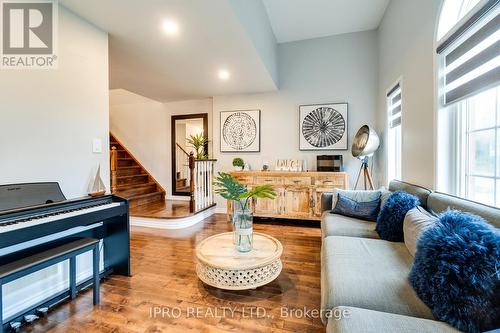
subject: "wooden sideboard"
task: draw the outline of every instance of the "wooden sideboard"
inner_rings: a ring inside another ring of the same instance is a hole
[[[325,192],[330,192],[336,188],[347,189],[349,183],[348,178],[348,174],[344,172],[296,172],[274,171],[236,171],[229,173],[235,178],[250,189],[254,186],[266,184],[272,185],[278,195],[275,200],[267,199],[253,199],[251,204],[254,216],[261,217],[314,220],[320,220],[321,214],[321,195]],[[231,202],[228,202],[228,215],[232,214]]]

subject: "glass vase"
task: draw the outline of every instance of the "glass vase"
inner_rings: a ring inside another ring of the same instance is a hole
[[[253,242],[253,215],[250,209],[246,206],[244,201],[240,202],[236,201],[233,204],[233,239],[236,249],[240,252],[248,252],[252,250]]]

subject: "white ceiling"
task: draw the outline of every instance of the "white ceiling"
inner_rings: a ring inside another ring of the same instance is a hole
[[[59,0],[60,4],[109,33],[110,77],[110,89],[122,88],[158,101],[167,101],[198,98],[220,95],[269,91],[276,90],[277,86],[232,7],[228,0],[150,0],[146,1],[130,0]],[[161,28],[164,19],[175,20],[179,26],[179,34],[174,37],[166,35]],[[229,70],[232,78],[222,82],[217,75],[220,68]]]
[[[278,79],[275,35],[278,42],[285,42],[377,28],[390,0],[261,0],[172,0],[60,0],[59,3],[109,34],[110,89],[124,89],[161,102],[201,98],[222,95],[276,91]],[[176,21],[179,26],[178,36],[168,36],[161,28],[165,19]],[[231,75],[229,80],[221,81],[217,74],[221,68],[227,69]]]
[[[378,27],[390,0],[262,0],[265,6],[276,38],[279,43],[308,39],[327,36],[375,29]]]

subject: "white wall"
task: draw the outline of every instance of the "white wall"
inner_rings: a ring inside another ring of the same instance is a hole
[[[208,113],[209,131],[209,140],[211,140],[212,116],[212,99],[204,99],[165,103],[158,102],[122,89],[112,89],[110,93],[110,130],[121,141],[160,184],[167,192],[168,197],[172,194],[171,173],[171,116],[183,114]],[[209,152],[211,153],[211,144],[209,144]]]
[[[260,57],[261,60],[266,67],[269,73],[277,87],[279,86],[279,80],[277,58],[277,42],[265,7],[262,1],[234,0],[230,0],[230,3],[235,13],[238,17],[240,23],[245,29],[248,35]]]
[[[164,104],[130,92],[122,89],[112,89],[110,93],[109,106],[110,104],[110,130],[116,137],[139,161],[164,188],[170,187],[168,168],[170,164],[170,156],[166,146],[170,140],[169,121],[169,117]]]
[[[65,195],[69,198],[84,196],[87,192],[90,179],[100,163],[104,182],[109,190],[109,169],[108,128],[109,117],[108,102],[108,37],[105,33],[59,6],[59,68],[52,70],[0,70],[0,156],[2,160],[0,164],[0,184],[41,181],[55,181],[59,182]],[[68,274],[67,265],[57,265],[4,286],[4,316],[9,316],[21,309],[38,302],[52,292],[63,290],[68,284],[67,278]],[[103,143],[103,154],[92,154],[92,138],[100,138]],[[90,260],[82,260],[79,265],[79,276],[88,274],[91,270]]]
[[[108,38],[106,34],[60,7],[59,18],[59,68],[51,70],[2,70],[0,74],[0,154],[2,161],[0,165],[0,183],[4,184],[25,182],[48,181],[55,181],[59,182],[65,195],[70,198],[86,195],[89,185],[98,165],[101,165],[102,177],[109,191],[108,124],[109,120],[108,101]],[[92,138],[101,138],[103,145],[103,154],[92,154]]]
[[[402,99],[403,103],[402,130],[403,134],[402,151],[402,179],[410,182],[433,187],[435,175],[435,137],[434,133],[435,113],[435,87],[434,83],[435,35],[439,10],[442,0],[393,0],[389,5],[378,31],[379,55],[378,128],[381,133],[382,145],[378,155],[380,173],[379,178],[386,181],[387,172],[386,167],[386,151],[383,143],[386,138],[386,119],[385,98],[387,90],[400,78],[402,78]]]
[[[310,170],[316,170],[316,156],[322,154],[343,154],[346,171],[350,173],[350,181],[352,187],[360,165],[359,161],[351,157],[350,148],[355,131],[364,124],[375,125],[376,121],[377,89],[377,40],[375,31],[369,31],[281,44],[278,49],[280,81],[280,91],[271,93],[229,96],[216,96],[213,100],[214,119],[213,124],[213,143],[214,155],[218,160],[217,169],[227,171],[232,169],[231,162],[234,157],[241,157],[255,169],[260,169],[263,161],[268,161],[273,165],[277,159],[307,159]],[[348,151],[299,151],[299,105],[306,104],[329,103],[332,102],[348,102]],[[261,153],[220,153],[220,111],[261,109]],[[225,206],[225,201],[218,198],[219,209]]]

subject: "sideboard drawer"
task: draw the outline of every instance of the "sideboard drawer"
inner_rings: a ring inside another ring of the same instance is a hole
[[[253,184],[253,177],[245,176],[241,176],[237,175],[233,177],[239,182],[246,185],[250,185]]]
[[[269,177],[262,176],[258,177],[255,177],[255,179],[254,184],[261,185],[265,184],[274,185],[280,185],[282,184],[282,180],[281,177]]]
[[[316,179],[315,185],[326,186],[335,186],[344,187],[346,186],[345,181],[345,177],[343,176],[318,176]]]
[[[285,177],[283,180],[284,185],[293,185],[308,186],[312,184],[311,177]]]

